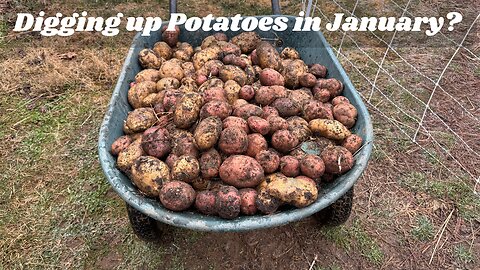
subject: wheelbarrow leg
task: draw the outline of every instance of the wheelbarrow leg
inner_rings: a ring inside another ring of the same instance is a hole
[[[157,226],[157,222],[152,218],[144,214],[127,204],[126,205],[127,211],[131,226],[135,234],[141,239],[148,242],[156,241],[160,240],[160,237],[162,233]]]
[[[315,217],[321,225],[330,226],[338,226],[344,224],[348,219],[351,213],[353,203],[354,191],[353,187],[346,192],[343,196],[329,206],[315,214]]]

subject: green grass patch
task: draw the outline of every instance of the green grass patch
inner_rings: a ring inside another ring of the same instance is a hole
[[[419,216],[417,219],[416,224],[411,233],[417,240],[422,241],[430,240],[433,238],[434,234],[434,227],[429,218],[425,216]]]
[[[459,245],[454,247],[454,256],[457,261],[461,262],[466,264],[475,262],[475,255],[472,251],[471,249],[464,245]]]

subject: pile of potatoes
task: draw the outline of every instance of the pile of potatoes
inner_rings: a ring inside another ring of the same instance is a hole
[[[178,41],[179,29],[168,31],[163,29],[162,40],[149,49],[142,49],[137,58],[143,69],[137,74],[128,91],[128,100],[133,109],[124,121],[124,134],[111,145],[111,153],[117,157],[117,167],[125,173],[145,196],[158,198],[164,207],[173,211],[192,209],[206,215],[216,215],[230,220],[240,215],[273,214],[284,204],[299,208],[308,206],[317,200],[321,183],[330,181],[351,169],[354,164],[354,153],[362,146],[362,139],[348,130],[355,125],[358,110],[342,95],[343,83],[334,78],[327,78],[327,68],[319,64],[306,65],[297,50],[287,47],[280,52],[254,32],[244,32],[230,39],[222,32],[206,37],[198,47]],[[306,154],[301,147],[303,143],[316,150],[320,155]]]

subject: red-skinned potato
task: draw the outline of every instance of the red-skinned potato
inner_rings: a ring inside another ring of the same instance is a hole
[[[333,98],[331,102],[332,105],[335,106],[342,103],[350,103],[350,102],[346,97],[342,96],[338,96],[334,98]]]
[[[309,100],[311,101],[306,102],[303,109],[303,117],[306,121],[310,121],[314,119],[333,119],[333,114],[331,108],[323,103],[319,101],[313,100]]]
[[[166,159],[165,162],[170,169],[170,171],[173,167],[173,163],[174,164],[177,159],[178,161],[178,156],[172,153],[170,153]]]
[[[301,89],[290,91],[289,90],[288,97],[288,98],[292,100],[295,103],[302,109],[305,103],[313,98],[312,92],[307,88],[301,88]]]
[[[272,115],[267,118],[267,122],[268,121],[270,125],[270,129],[269,133],[272,134],[276,132],[277,130],[288,129],[288,121],[283,118],[279,116]]]
[[[248,64],[248,60],[246,58],[232,54],[228,54],[222,60],[225,65],[234,65],[240,67],[241,69],[245,69]]]
[[[247,119],[252,116],[262,116],[263,112],[262,108],[253,104],[247,104],[242,106],[241,106],[234,109],[233,114],[233,116],[239,117],[245,119]]]
[[[314,99],[317,100],[321,102],[327,102],[329,101],[331,96],[330,92],[326,89],[315,88],[313,89],[314,95]]]
[[[314,75],[318,78],[325,78],[327,73],[327,69],[326,67],[319,64],[314,64],[309,67],[309,72]]]
[[[203,93],[203,97],[205,102],[207,103],[214,100],[222,101],[226,102],[227,100],[227,98],[225,90],[224,91],[223,87],[209,87],[211,88],[207,88]]]
[[[165,111],[175,110],[174,109],[178,101],[180,100],[184,93],[183,93],[178,90],[173,89],[169,90],[166,90],[164,94],[163,103],[163,107]]]
[[[312,134],[311,130],[309,128],[309,124],[307,121],[300,117],[296,116],[292,116],[287,119],[288,125],[289,125],[288,130],[292,132],[292,134],[300,141],[298,142],[302,142],[308,139]]]
[[[261,105],[270,105],[275,99],[287,97],[287,93],[286,89],[282,86],[275,85],[273,86],[262,86],[256,91],[255,98],[255,102]]]
[[[287,155],[280,158],[280,169],[281,173],[288,177],[295,177],[299,175],[300,173],[300,162],[296,157],[289,155]]]
[[[166,129],[159,126],[155,126],[147,130],[146,130],[142,138],[142,147],[146,154],[158,158],[162,158],[168,154],[171,150],[170,134]]]
[[[329,78],[331,79],[321,79],[317,80],[317,82],[314,87],[314,92],[316,88],[317,89],[325,89],[329,91],[330,93],[330,98],[333,98],[339,95],[340,95],[343,90],[343,84],[338,80],[334,78]]]
[[[222,162],[221,157],[217,150],[213,148],[203,153],[202,154],[199,161],[201,174],[203,178],[208,179],[212,178],[217,177],[219,172],[219,168]]]
[[[294,148],[299,144],[299,142],[298,138],[294,136],[294,135],[291,131],[287,130],[277,130],[272,136],[271,143],[274,149],[275,149],[283,153],[286,153],[290,151]]]
[[[229,186],[220,187],[217,193],[215,206],[217,214],[221,217],[227,219],[232,219],[236,217],[240,214],[241,208],[241,199],[238,191],[235,187]]]
[[[300,85],[304,87],[308,87],[310,88],[315,86],[316,82],[316,78],[313,74],[309,73],[304,73],[304,74],[300,76],[299,81]]]
[[[356,121],[357,115],[357,111],[356,109],[352,104],[348,103],[341,103],[334,106],[333,111],[333,117],[344,125],[348,128],[349,128],[353,127]]]
[[[261,134],[257,133],[252,133],[254,134],[250,134],[247,136],[248,140],[248,145],[246,153],[246,155],[250,156],[255,158],[258,153],[263,150],[267,150],[268,148],[268,144],[266,140]]]
[[[262,85],[267,86],[271,86],[275,85],[284,86],[285,81],[282,75],[277,71],[273,69],[269,68],[266,68],[262,70],[260,74],[259,79]]]
[[[234,116],[229,116],[223,120],[223,129],[232,128],[237,128],[241,129],[246,133],[248,134],[249,133],[249,129],[248,124],[246,120],[242,118]]]
[[[165,26],[163,27],[162,28],[162,40],[167,43],[170,47],[175,47],[178,41],[178,37],[180,33],[180,28],[177,26],[175,26],[175,30],[171,31],[167,30],[167,27]]]
[[[241,87],[239,94],[239,98],[249,101],[250,100],[255,96],[255,92],[254,88],[250,85],[245,85]]]
[[[195,201],[195,208],[201,213],[207,215],[215,215],[217,211],[215,206],[216,202],[216,193],[212,191],[208,191],[207,190],[198,192],[197,193]]]
[[[342,142],[342,146],[344,147],[353,154],[361,147],[363,141],[361,137],[355,134],[353,134],[349,136]]]
[[[345,148],[340,146],[333,146],[325,148],[321,153],[321,157],[324,162],[325,168],[326,173],[338,175],[346,172],[352,168],[354,164],[354,158],[351,152]]]
[[[265,106],[261,109],[263,109],[263,114],[261,116],[262,118],[267,119],[271,116],[279,116],[278,110],[271,106]]]
[[[168,209],[174,211],[182,211],[188,209],[194,202],[196,195],[195,190],[188,184],[184,182],[180,181],[172,181],[164,184],[160,192],[160,200],[163,206]]]
[[[229,184],[238,188],[255,187],[263,180],[264,175],[264,171],[260,164],[253,158],[248,156],[240,155],[232,155],[225,160],[220,167],[219,173],[220,177],[225,183]]]
[[[116,156],[122,151],[128,147],[132,141],[132,140],[129,135],[124,135],[118,138],[112,143],[110,152],[111,152],[112,155]]]
[[[187,131],[181,130],[176,130],[176,132],[173,132],[169,131],[171,135],[172,141],[171,140],[172,146],[172,153],[178,156],[189,155],[196,157],[200,156],[199,155],[199,151],[196,146],[195,140],[193,134]]]
[[[325,170],[325,166],[323,161],[320,157],[316,155],[312,155],[308,154],[308,155],[304,156],[302,160],[300,162],[300,169],[302,174],[308,177],[313,179],[317,179],[321,177],[323,174]]]
[[[214,100],[204,104],[200,111],[200,119],[204,119],[208,117],[214,116],[218,117],[222,120],[229,116],[232,112],[232,106],[226,102],[224,101]]]
[[[301,106],[293,101],[292,99],[288,98],[278,98],[270,105],[275,108],[276,108],[279,113],[280,117],[287,117],[294,116],[298,115],[301,111]]]
[[[225,128],[221,133],[220,138],[218,142],[218,146],[221,151],[227,154],[240,154],[246,152],[248,146],[248,142],[247,133],[244,132],[244,130],[237,128]]]
[[[270,129],[270,125],[268,121],[258,116],[252,116],[248,118],[247,122],[249,127],[252,132],[259,133],[263,135],[265,135],[269,133]]]
[[[257,210],[255,200],[256,202],[257,197],[257,193],[255,189],[249,188],[244,188],[239,190],[239,194],[241,199],[241,205],[240,209],[242,214],[247,215],[253,215],[255,214]]]
[[[264,173],[268,173],[267,174],[275,172],[278,168],[280,164],[280,158],[279,153],[272,149],[267,149],[269,150],[263,150],[256,154],[255,159],[257,160],[264,170]]]
[[[233,109],[236,109],[244,105],[250,104],[247,102],[249,101],[247,101],[243,99],[237,99],[233,104]]]

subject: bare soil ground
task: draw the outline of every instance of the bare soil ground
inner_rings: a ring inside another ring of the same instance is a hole
[[[97,33],[79,33],[67,38],[46,38],[34,33],[16,34],[11,31],[18,12],[70,13],[86,10],[92,15],[107,17],[122,11],[126,16],[167,16],[167,1],[64,1],[2,0],[0,6],[0,172],[0,269],[65,268],[108,269],[434,269],[480,269],[480,197],[474,193],[475,177],[479,178],[480,128],[480,95],[476,92],[480,85],[480,39],[477,22],[439,81],[440,89],[429,79],[437,80],[456,49],[447,37],[459,43],[478,14],[479,1],[411,1],[409,11],[415,15],[432,16],[459,9],[464,18],[455,31],[430,40],[421,35],[397,34],[395,51],[387,53],[383,66],[387,72],[379,72],[369,108],[374,123],[375,149],[368,168],[356,186],[355,200],[351,219],[343,226],[332,228],[321,227],[311,218],[282,227],[245,233],[215,234],[168,228],[162,243],[147,244],[137,239],[129,226],[124,203],[110,188],[100,169],[96,149],[98,129],[122,64],[134,34],[122,31],[117,37],[105,37]],[[358,90],[368,99],[378,68],[387,46],[370,33],[355,33],[343,38],[343,33],[325,33],[333,48],[338,48],[343,39],[340,59]],[[180,1],[179,10],[190,16],[250,14],[269,14],[269,1],[201,1]],[[400,16],[407,1],[360,1],[355,14]],[[349,10],[353,9],[354,1],[323,1],[317,5],[327,17],[333,18],[333,13],[342,11],[335,2]],[[437,89],[431,101],[432,112],[427,112],[416,145],[407,137],[413,134],[433,89]],[[301,7],[301,1],[281,1],[285,14],[297,14]],[[375,33],[389,43],[392,34]],[[405,89],[411,90],[418,99],[411,96]]]

